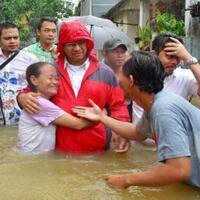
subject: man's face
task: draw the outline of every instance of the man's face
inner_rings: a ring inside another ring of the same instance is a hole
[[[42,25],[40,29],[41,30],[37,30],[37,35],[39,38],[40,43],[43,44],[50,45],[48,44],[53,44],[55,36],[56,36],[56,27],[55,23],[46,21],[45,20],[42,24]]]
[[[112,50],[108,50],[105,54],[104,56],[105,58],[106,63],[112,68],[118,67],[116,68],[122,67],[126,60],[126,51],[124,47],[122,46],[118,46],[118,47]]]
[[[15,52],[19,47],[20,43],[19,34],[19,32],[17,28],[9,28],[7,29],[3,29],[0,37],[0,46],[4,54],[7,56],[11,53]]]
[[[66,43],[64,46],[64,50],[65,56],[66,56],[69,63],[75,65],[82,65],[85,61],[87,58],[87,44],[86,40],[82,40],[72,43]]]
[[[159,54],[158,56],[164,68],[165,72],[165,73],[167,76],[173,73],[173,72],[177,66],[180,62],[180,59],[179,58],[175,56],[167,55],[165,51],[163,49]]]
[[[123,91],[125,99],[130,100],[132,100],[131,83],[131,79],[125,76],[122,71],[120,71],[119,76],[119,82],[120,86]]]

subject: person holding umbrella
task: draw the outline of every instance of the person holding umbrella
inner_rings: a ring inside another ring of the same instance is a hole
[[[124,121],[130,121],[129,115],[125,103],[123,93],[120,88],[113,72],[107,67],[100,64],[96,57],[93,49],[94,43],[89,33],[84,25],[78,21],[69,21],[63,23],[60,28],[58,43],[57,47],[59,54],[56,64],[58,70],[60,86],[57,94],[53,97],[51,99],[54,103],[65,111],[72,114],[72,108],[77,105],[84,106],[89,106],[88,99],[89,98],[93,99],[102,109],[106,107],[108,110],[108,114],[117,119]],[[57,126],[56,139],[56,150],[61,151],[75,153],[87,153],[103,151],[109,147],[111,136],[111,132],[101,123],[95,123],[92,127],[77,131],[72,129],[61,126]],[[29,112],[37,112],[40,108],[36,100],[31,93],[23,94],[18,95],[18,101],[23,108]],[[128,140],[122,137],[117,148],[118,151],[127,151],[128,147]]]

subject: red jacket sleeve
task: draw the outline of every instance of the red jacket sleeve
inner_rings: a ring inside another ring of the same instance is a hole
[[[111,117],[112,117],[119,120],[124,121],[130,122],[130,118],[129,113],[127,107],[122,89],[118,86],[114,87],[112,87],[108,98],[109,112]]]

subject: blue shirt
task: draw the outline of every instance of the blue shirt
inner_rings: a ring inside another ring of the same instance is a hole
[[[200,188],[200,110],[191,104],[183,98],[179,96],[165,91],[161,91],[155,95],[153,104],[150,113],[145,112],[142,118],[138,124],[139,131],[147,137],[152,137],[153,132],[157,133],[158,145],[158,157],[159,161],[164,161],[168,159],[176,158],[181,157],[191,157],[192,166],[192,170],[191,175],[187,181],[187,183]]]

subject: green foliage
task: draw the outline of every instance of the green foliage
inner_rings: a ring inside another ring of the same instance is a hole
[[[136,43],[138,43],[139,48],[145,50],[149,48],[152,38],[152,33],[154,32],[159,33],[164,32],[168,32],[173,33],[179,36],[185,36],[184,21],[182,20],[177,20],[173,14],[169,13],[160,13],[160,11],[158,11],[155,19],[155,21],[154,25],[151,21],[151,27],[148,22],[148,20],[143,27],[138,26],[137,30],[137,34]]]
[[[149,48],[151,42],[152,36],[152,29],[151,29],[149,24],[148,21],[147,21],[143,27],[139,26],[138,25],[137,32],[137,37],[139,48],[144,50]]]
[[[155,19],[156,21],[156,32],[160,33],[161,32],[170,32],[175,34],[179,36],[185,36],[184,23],[184,21],[182,20],[177,20],[173,14],[169,13],[160,13],[158,10],[158,14],[157,14]]]
[[[52,17],[57,18],[55,19],[66,17],[73,15],[73,4],[68,2],[65,2],[62,0],[12,0],[1,0],[0,13],[1,13],[0,17],[0,21],[13,21],[19,26],[20,30],[21,39],[26,41],[31,38],[29,37],[34,34],[36,24],[40,18],[45,16]]]

